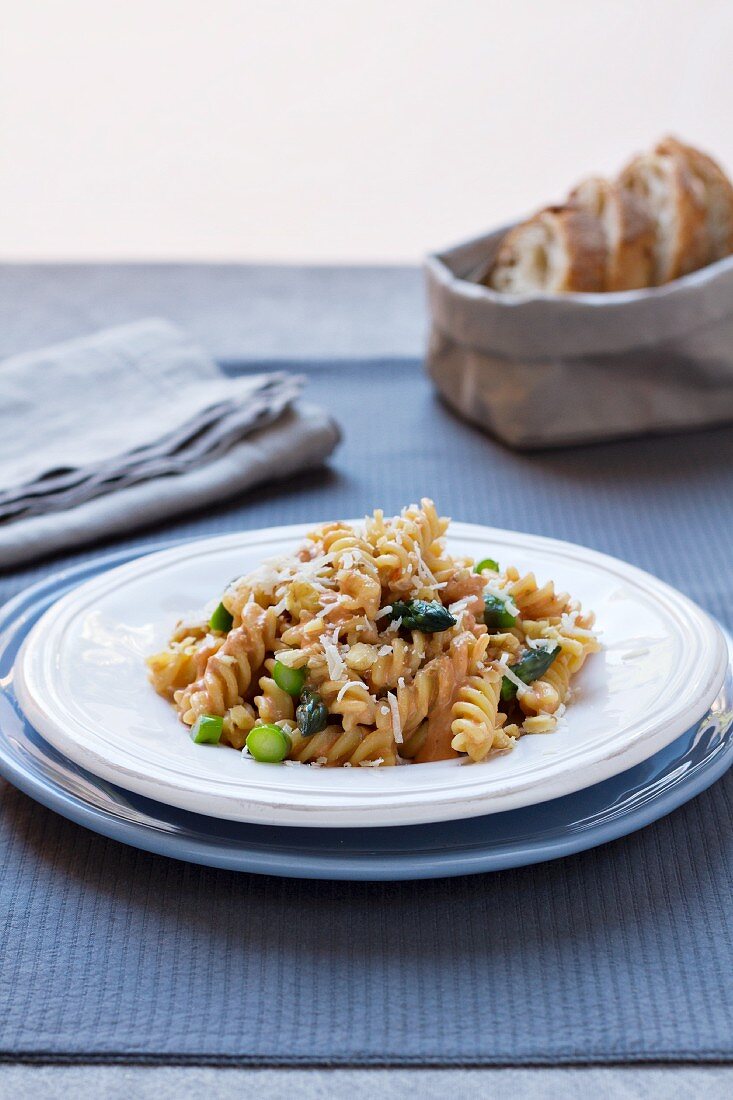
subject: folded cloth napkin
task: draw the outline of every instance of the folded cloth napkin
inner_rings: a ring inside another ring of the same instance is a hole
[[[0,366],[0,567],[23,563],[48,553],[132,529],[234,495],[261,482],[320,464],[339,442],[338,427],[321,409],[295,402],[304,380],[282,372],[230,378],[176,327],[162,320],[146,320],[6,360]]]

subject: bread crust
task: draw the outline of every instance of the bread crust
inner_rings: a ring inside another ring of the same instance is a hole
[[[725,173],[713,158],[699,150],[678,140],[672,136],[667,136],[656,145],[655,152],[664,155],[675,155],[683,161],[700,189],[706,212],[706,224],[708,253],[703,263],[710,263],[733,253],[733,185]]]
[[[605,233],[607,258],[604,289],[610,292],[641,288],[649,285],[653,274],[655,227],[654,222],[645,205],[637,196],[613,182],[600,177],[592,177],[580,183],[569,195],[569,204],[588,211],[599,219]]]
[[[604,231],[599,219],[588,211],[572,206],[547,207],[508,232],[501,244],[495,260],[484,281],[491,289],[521,293],[540,291],[553,293],[572,292],[599,292],[604,289],[606,274],[606,244]],[[529,260],[528,250],[543,253],[543,260],[533,265]]]
[[[679,154],[673,152],[661,153],[653,152],[636,156],[622,172],[618,181],[621,188],[641,201],[655,224],[655,261],[652,281],[654,285],[661,285],[704,265],[710,250],[703,199],[686,162]]]

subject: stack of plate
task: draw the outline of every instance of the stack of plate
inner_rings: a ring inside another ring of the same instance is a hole
[[[175,545],[138,558],[133,551],[113,555],[52,577],[8,604],[0,616],[0,771],[21,790],[70,819],[117,840],[171,857],[243,871],[333,879],[401,879],[455,875],[512,867],[566,855],[614,839],[652,822],[709,786],[733,762],[733,683],[729,673],[730,641],[702,610],[659,580],[621,562],[589,550],[548,539],[454,523],[449,549],[479,559],[487,554],[554,581],[595,611],[604,651],[588,660],[561,728],[551,735],[522,738],[513,752],[478,765],[457,760],[394,768],[334,769],[261,765],[224,746],[195,746],[169,706],[155,695],[147,681],[145,656],[163,645],[176,619],[203,606],[231,580],[267,558],[293,550],[309,527],[270,529]]]

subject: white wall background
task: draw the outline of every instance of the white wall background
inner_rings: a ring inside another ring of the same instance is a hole
[[[424,250],[460,239],[562,196],[567,186],[591,170],[613,171],[634,151],[669,129],[712,150],[733,170],[733,3],[729,0],[341,0],[0,0],[0,259],[124,259],[415,260]]]

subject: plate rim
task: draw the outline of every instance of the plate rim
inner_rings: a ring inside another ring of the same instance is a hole
[[[631,834],[674,811],[709,787],[729,769],[733,760],[733,737],[729,736],[727,749],[707,757],[695,772],[644,805],[642,809],[569,838],[565,844],[545,844],[542,851],[524,852],[524,858],[507,850],[499,858],[486,848],[462,856],[451,853],[452,864],[443,863],[450,854],[400,855],[376,868],[368,857],[354,857],[346,867],[337,868],[322,857],[303,857],[295,851],[277,856],[273,867],[272,856],[255,852],[254,856],[211,859],[190,844],[186,852],[180,851],[176,835],[157,835],[139,823],[126,821],[88,803],[63,786],[30,776],[5,751],[5,734],[0,732],[0,773],[25,794],[58,814],[104,837],[158,855],[225,870],[335,881],[406,881],[459,876],[520,867],[579,853]],[[76,578],[140,556],[139,549],[134,548],[103,555],[47,576],[13,596],[0,610],[0,652],[9,631],[23,630],[36,602],[61,583],[72,583]],[[733,662],[733,639],[725,628],[721,629]],[[12,701],[13,684],[0,685],[0,693]],[[16,700],[14,709],[23,725],[29,725]],[[191,540],[162,543],[165,549]]]
[[[374,809],[390,814],[391,823],[404,825],[474,817],[554,799],[591,786],[640,763],[680,736],[706,713],[724,681],[728,662],[726,642],[714,619],[688,597],[655,576],[605,553],[564,540],[456,521],[452,529],[457,538],[515,542],[527,549],[589,564],[624,581],[633,582],[645,594],[663,602],[672,618],[691,614],[699,632],[715,650],[718,659],[707,668],[707,680],[683,710],[668,715],[671,703],[651,722],[652,733],[636,734],[631,743],[609,755],[602,742],[580,770],[564,765],[542,769],[552,784],[539,799],[533,778],[526,778],[507,794],[479,793],[493,778],[477,770],[474,780],[461,789],[444,785],[438,797],[433,791],[410,792],[401,788],[377,793],[366,781],[357,796],[345,790],[339,802],[330,791],[331,805],[314,809],[309,801],[314,792],[289,790],[263,776],[257,789],[232,781],[232,791],[216,795],[219,803],[212,809],[211,794],[185,784],[161,788],[160,776],[154,780],[119,765],[72,735],[50,707],[41,702],[42,688],[31,658],[42,658],[49,630],[80,613],[79,599],[98,590],[111,591],[145,572],[149,574],[179,560],[224,551],[241,546],[249,548],[276,540],[296,541],[313,528],[313,523],[259,528],[199,539],[181,540],[128,557],[99,570],[51,604],[26,637],[14,665],[15,694],[30,722],[50,744],[83,768],[120,787],[179,808],[210,816],[257,823],[332,828],[383,826],[383,819],[373,820]]]
[[[33,780],[5,757],[0,736],[0,774],[27,796],[68,820],[117,843],[183,862],[239,873],[265,874],[280,878],[297,878],[326,881],[410,881],[449,878],[521,868],[572,856],[628,836],[667,816],[708,789],[733,766],[733,740],[729,739],[725,750],[708,758],[692,778],[683,781],[634,813],[630,812],[564,840],[555,839],[509,847],[498,853],[489,847],[463,852],[366,856],[340,853],[330,858],[299,851],[296,844],[290,852],[257,851],[253,849],[219,850],[200,841],[181,840],[176,834],[155,833],[148,827],[136,822],[126,822],[106,811],[88,804],[62,787],[54,789]]]

